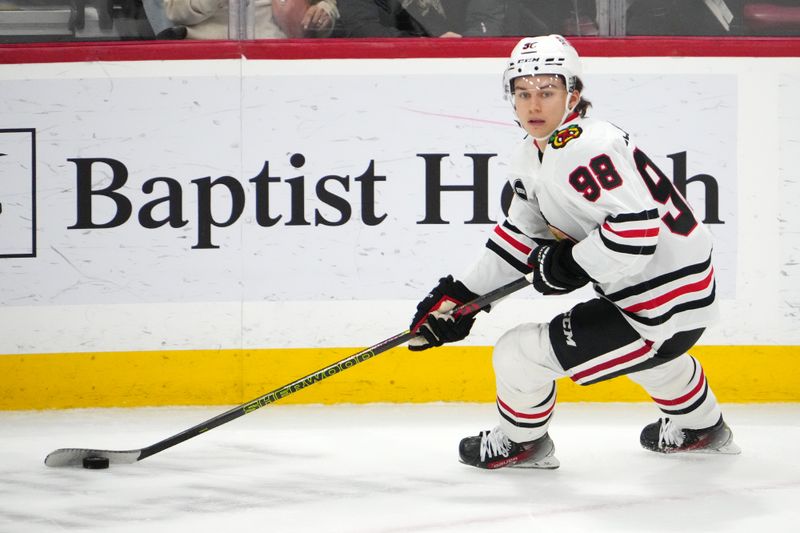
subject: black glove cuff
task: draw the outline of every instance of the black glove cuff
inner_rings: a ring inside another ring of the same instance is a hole
[[[533,287],[542,294],[551,295],[566,294],[587,284],[591,279],[583,268],[579,266],[572,255],[573,241],[563,240],[556,243],[542,245],[536,248],[530,256],[529,263],[534,267],[534,274]]]
[[[577,285],[581,286],[592,280],[587,272],[576,262],[573,256],[572,250],[575,244],[571,241],[567,240],[563,240],[556,244],[554,249],[553,264],[553,273],[555,278],[563,278],[558,281],[565,281],[572,285]]]

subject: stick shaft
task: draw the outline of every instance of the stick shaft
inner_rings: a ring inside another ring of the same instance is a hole
[[[267,393],[255,399],[234,408],[186,430],[143,449],[139,459],[143,459],[238,418],[345,370],[405,343],[416,335],[408,330],[398,334],[337,362]],[[453,314],[460,316],[478,311],[496,301],[531,284],[530,275],[518,279],[481,296],[453,310]]]
[[[114,463],[126,464],[141,460],[245,415],[345,370],[405,343],[417,334],[406,330],[324,368],[294,381],[172,436],[142,449],[121,451],[72,448],[55,450],[44,460],[47,466],[76,466],[81,464],[82,458],[94,455],[107,457]],[[456,316],[461,316],[476,312],[493,303],[531,284],[533,275],[527,275],[456,308],[451,312]]]
[[[327,378],[337,374],[390,349],[403,344],[416,335],[407,330],[331,365],[294,381],[267,393],[257,398],[214,417],[186,430],[143,449],[139,459],[143,459],[247,414]]]

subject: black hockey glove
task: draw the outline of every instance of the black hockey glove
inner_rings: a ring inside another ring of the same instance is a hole
[[[591,279],[585,271],[577,264],[572,255],[573,242],[568,240],[562,240],[554,243],[542,245],[535,248],[528,258],[529,264],[533,266],[534,279],[533,285],[536,290],[544,295],[553,295],[566,294],[587,284]]]
[[[457,306],[472,300],[478,296],[467,288],[463,283],[454,279],[452,274],[440,279],[438,285],[418,304],[416,313],[411,323],[410,330],[418,334],[408,342],[408,348],[413,351],[420,351],[447,343],[459,341],[467,337],[475,320],[475,314],[453,317],[447,313]]]

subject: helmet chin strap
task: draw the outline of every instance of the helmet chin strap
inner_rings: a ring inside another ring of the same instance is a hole
[[[569,102],[573,92],[570,92],[566,100],[565,105],[565,111],[561,119],[556,127],[545,136],[541,138],[536,137],[535,139],[538,145],[544,147],[554,132],[563,124],[566,119],[574,110],[577,105],[577,101],[573,107],[569,107]]]

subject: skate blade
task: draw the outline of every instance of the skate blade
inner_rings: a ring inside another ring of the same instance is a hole
[[[713,449],[708,448],[704,449],[694,450],[689,453],[715,454],[719,454],[736,455],[741,454],[741,448],[732,440],[731,440],[719,448]]]
[[[511,466],[514,468],[545,469],[556,469],[560,467],[560,463],[558,459],[554,456],[549,456],[534,462],[530,462],[518,463]]]

